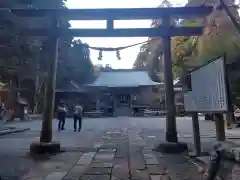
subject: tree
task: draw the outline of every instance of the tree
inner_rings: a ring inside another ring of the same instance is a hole
[[[209,16],[204,19],[184,19],[181,25],[186,26],[197,26],[204,25],[205,27],[203,36],[197,37],[177,37],[173,38],[172,47],[173,57],[173,61],[176,66],[174,69],[175,74],[179,75],[183,69],[191,69],[198,66],[226,53],[227,55],[227,62],[230,63],[234,62],[240,54],[239,51],[239,38],[240,36],[223,10],[214,10]],[[233,6],[233,2],[224,0],[230,7],[230,9],[235,18],[239,19],[239,17],[235,7]],[[190,0],[186,6],[191,6],[203,4],[206,1],[202,0]],[[206,5],[216,5],[217,1],[213,0],[211,1],[207,1]]]
[[[192,36],[188,37],[186,36],[184,37],[174,37],[173,36],[171,46],[172,44],[172,55],[173,67],[173,71],[174,77],[178,77],[182,72],[184,70],[190,69],[199,65],[195,58],[198,52],[196,48],[198,39],[198,37]],[[192,21],[185,21],[183,24],[183,26],[198,26],[199,23],[200,22],[191,20]]]
[[[43,100],[45,77],[46,79],[49,59],[49,40],[46,36],[45,38],[22,36],[17,35],[19,30],[24,27],[32,28],[41,26],[46,28],[50,27],[50,18],[46,17],[42,17],[38,18],[34,17],[22,18],[15,16],[9,13],[5,13],[0,19],[1,25],[5,31],[1,31],[0,38],[0,69],[3,69],[2,76],[7,77],[14,75],[20,78],[26,75],[35,80],[35,76],[38,76],[39,82],[39,86],[37,86],[37,99]],[[92,65],[89,56],[89,51],[86,44],[85,46],[81,41],[73,41],[73,37],[69,36],[69,37],[60,38],[59,45],[59,65],[58,82],[63,82],[66,78],[69,81],[74,80],[77,82],[81,81],[82,82],[89,77],[92,71]],[[65,4],[65,0],[61,1],[57,0],[46,1],[38,0],[13,0],[9,1],[4,1],[0,2],[0,7],[15,8],[21,7],[44,8],[66,8]],[[61,27],[68,29],[70,25],[69,21],[63,15],[59,20]],[[16,86],[20,86],[19,85],[16,81]],[[35,74],[37,69],[39,73]],[[9,35],[12,30],[13,34]],[[85,76],[82,78],[78,77]]]
[[[81,42],[81,40],[74,40],[73,37],[69,36],[63,36],[65,37],[60,37],[59,44],[59,56],[58,63],[57,78],[56,87],[61,89],[68,89],[68,85],[73,83],[72,82],[76,84],[81,85],[91,80],[93,73],[93,67],[92,63],[90,59],[90,53],[88,47],[88,45]],[[45,71],[47,67],[48,63],[48,41],[45,41],[45,47],[43,51],[44,59],[43,57],[43,62],[41,62],[42,66],[42,71]],[[60,26],[67,29],[71,26],[68,20],[68,19],[63,18],[65,17],[63,15],[60,20]],[[41,3],[37,5],[41,8],[46,8],[46,4],[41,4]],[[60,4],[60,8],[66,8],[64,1]],[[54,2],[51,3],[53,3],[51,7],[52,7],[56,6]],[[46,81],[42,81],[43,83]]]
[[[145,44],[140,47],[140,51],[138,54],[133,66],[133,68],[138,69],[144,69],[148,71],[149,76],[153,81],[158,82],[163,82],[164,80],[163,57],[163,51],[162,38],[149,38],[149,41]],[[154,28],[159,28],[162,24],[162,20],[160,19],[154,19],[153,21],[152,19],[151,27]],[[166,8],[173,7],[170,1],[169,0],[165,0],[157,7],[162,8]],[[154,96],[155,102],[159,103],[161,98],[163,97],[163,93],[158,89],[156,94],[155,92]],[[173,18],[171,23],[173,24],[173,25],[177,23],[177,20]]]
[[[144,45],[143,44],[144,50],[141,49],[134,64],[134,68],[143,68],[148,70],[149,72],[150,77],[155,81],[163,81],[163,77],[162,74],[164,73],[163,66],[163,60],[162,56],[163,52],[163,47],[162,43],[163,43],[161,38],[156,39],[156,38],[153,39],[149,38],[149,42]],[[153,21],[152,19],[151,27],[154,28],[159,28],[162,24],[162,20],[160,19],[154,19]],[[173,6],[169,0],[164,0],[158,7],[162,8],[166,8],[173,7]],[[171,24],[175,25],[180,22],[179,21],[178,19],[174,18],[171,20]],[[160,72],[160,76],[158,75]]]
[[[80,85],[84,84],[92,80],[94,70],[93,65],[90,58],[90,53],[88,47],[88,45],[81,42],[81,40],[74,40],[71,45],[71,47],[69,50],[68,58],[67,59],[67,64],[65,60],[64,61],[60,61],[58,66],[57,83],[57,87],[64,87],[64,83],[65,84],[71,81],[74,81]]]
[[[143,44],[140,48],[140,52],[138,54],[133,66],[133,68],[138,69],[146,69],[147,63],[149,62],[146,62],[148,53],[147,44]]]
[[[203,36],[199,39],[198,52],[199,50],[198,59],[204,63],[205,62],[215,57],[220,56],[224,53],[226,53],[227,57],[227,62],[230,63],[234,62],[240,55],[239,50],[240,44],[239,42],[240,38],[240,34],[239,34],[226,14],[223,10],[215,10],[211,15],[207,17],[205,30]],[[239,17],[237,12],[236,10],[234,16],[239,19]],[[235,7],[231,7],[232,14],[234,11]]]
[[[175,75],[180,75],[183,70],[190,70],[193,68],[197,67],[210,61],[217,57],[222,56],[225,52],[226,58],[227,66],[230,85],[231,90],[233,99],[234,102],[240,94],[239,87],[239,80],[240,78],[239,73],[240,65],[239,61],[240,55],[239,48],[240,50],[240,34],[235,28],[227,15],[223,10],[219,9],[217,10],[215,9],[210,15],[203,19],[187,19],[183,20],[182,25],[186,26],[191,25],[197,26],[204,25],[205,27],[203,35],[198,37],[177,37],[173,38],[172,44],[173,60],[176,65],[174,68]],[[237,9],[232,0],[224,0],[225,4],[227,4],[231,13],[237,20],[239,23],[239,15]],[[202,0],[192,0],[188,2],[186,6],[190,6],[203,4],[206,1]],[[215,6],[218,1],[214,0],[209,0],[206,4]]]

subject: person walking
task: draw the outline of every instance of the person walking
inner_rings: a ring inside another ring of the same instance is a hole
[[[4,102],[0,99],[0,120],[2,120],[4,116],[5,112]]]
[[[74,130],[76,133],[77,127],[77,120],[79,125],[78,130],[80,133],[82,126],[83,108],[80,104],[76,104],[78,105],[75,105],[74,110]]]
[[[60,103],[60,104],[57,109],[58,119],[59,120],[58,123],[58,131],[64,130],[65,122],[66,117],[67,109],[64,104],[65,103]]]

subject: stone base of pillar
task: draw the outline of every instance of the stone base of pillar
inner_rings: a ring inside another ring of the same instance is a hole
[[[158,152],[173,154],[178,154],[182,153],[189,150],[188,149],[188,148],[186,143],[178,142],[174,143],[170,142],[166,142],[159,144],[154,150]]]
[[[35,142],[31,144],[30,147],[30,153],[35,154],[43,154],[47,153],[51,154],[55,154],[60,152],[60,143],[58,142],[51,142],[47,143],[39,142]]]
[[[169,142],[178,142],[178,138],[177,131],[174,129],[168,129],[166,132],[166,141]]]

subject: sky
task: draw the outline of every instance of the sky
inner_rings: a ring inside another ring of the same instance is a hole
[[[78,0],[67,0],[67,7],[71,9],[82,9],[115,8],[147,8],[156,7],[161,4],[161,0],[84,0],[86,1]],[[116,56],[116,52],[103,52],[103,57],[101,61],[98,60],[98,56],[99,52],[94,50],[90,50],[90,56],[93,64],[101,64],[103,65],[110,64],[112,68],[117,69],[127,69],[132,68],[134,62],[140,49],[140,45],[133,47],[120,51],[121,60],[118,60]],[[89,46],[98,47],[116,47],[125,46],[145,41],[147,40],[147,37],[136,37],[130,38],[132,37],[122,38],[83,38],[79,37],[83,42],[89,44]],[[119,21],[114,21],[114,28],[145,28],[150,26],[151,22],[150,20],[123,20]],[[106,28],[106,21],[70,21],[72,28]],[[184,6],[187,0],[172,0],[172,4],[175,6]]]

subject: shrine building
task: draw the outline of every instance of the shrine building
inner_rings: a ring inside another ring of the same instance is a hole
[[[64,100],[68,106],[72,105],[76,102],[80,102],[84,107],[85,112],[101,112],[101,116],[130,116],[135,113],[143,110],[147,108],[160,108],[160,92],[164,97],[164,83],[160,83],[152,81],[149,76],[147,70],[123,69],[107,69],[99,72],[95,80],[91,83],[80,87],[76,87],[77,85],[72,84],[73,87],[70,89],[62,90],[56,90],[56,103],[60,103],[60,100]]]

